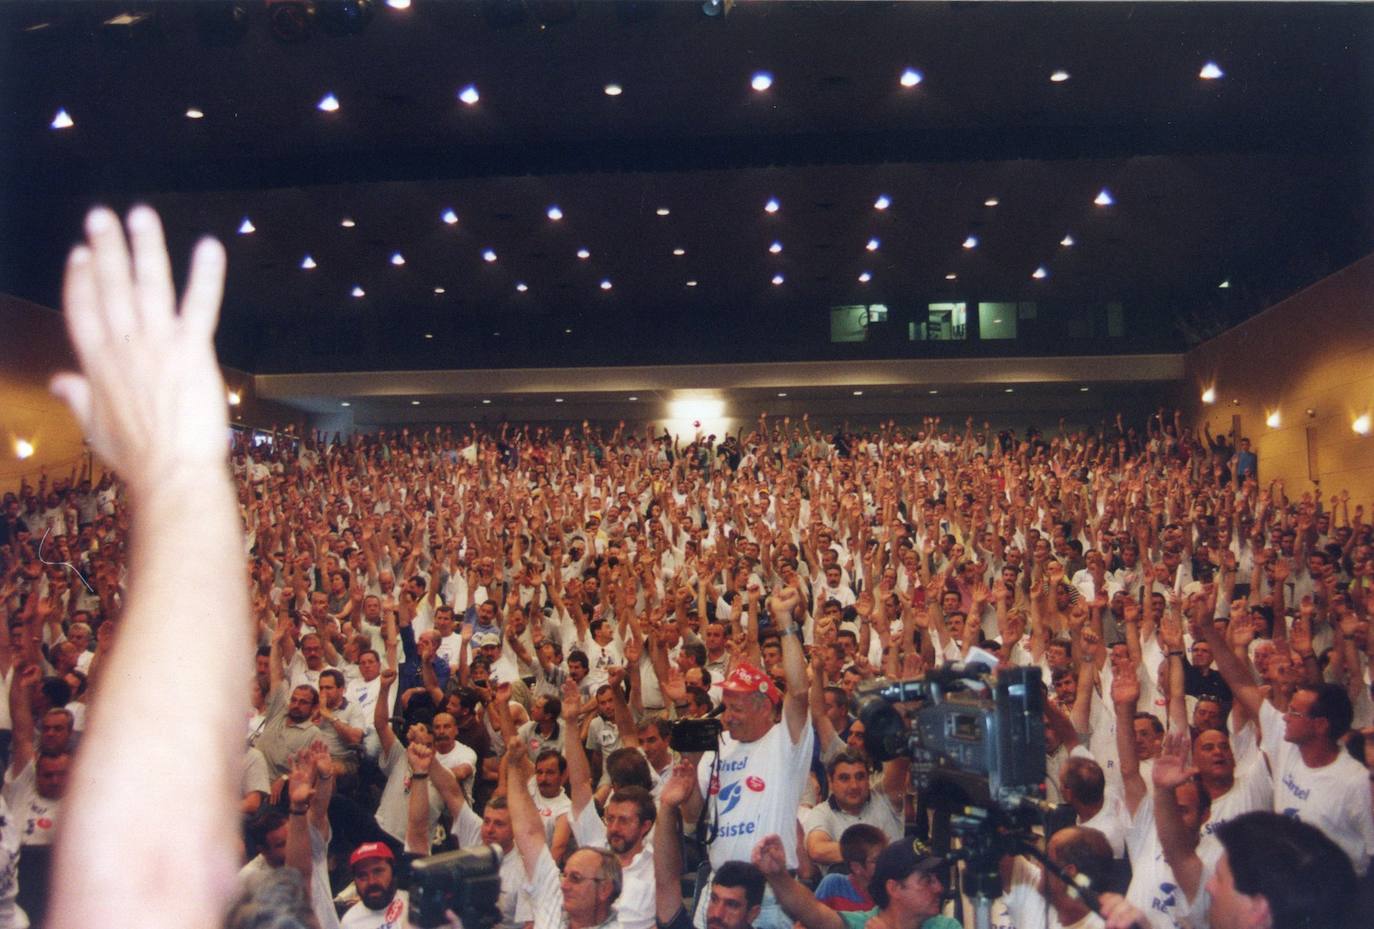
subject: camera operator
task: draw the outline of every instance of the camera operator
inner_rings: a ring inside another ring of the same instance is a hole
[[[1055,875],[1021,857],[1005,857],[1002,862],[1003,898],[1010,924],[1017,929],[1101,929],[1105,923]],[[1049,859],[1072,878],[1084,874],[1096,889],[1105,886],[1111,875],[1112,851],[1105,837],[1095,829],[1074,826],[1057,832],[1049,839],[1046,850]]]
[[[796,815],[812,751],[814,732],[810,724],[805,660],[795,619],[802,600],[795,588],[784,587],[768,599],[769,612],[782,638],[788,692],[784,698],[767,674],[747,664],[738,665],[724,684],[722,722],[727,731],[718,753],[709,753],[699,761],[697,787],[683,808],[689,821],[704,815],[717,823],[717,829],[708,852],[713,870],[729,861],[748,861],[757,837],[768,834],[782,835],[788,867],[797,867],[797,840]],[[761,929],[791,929],[791,923],[769,893],[756,924]],[[704,929],[708,894],[700,894],[695,924]],[[776,708],[782,704],[781,722],[776,722]],[[703,814],[704,797],[710,797],[710,805]]]

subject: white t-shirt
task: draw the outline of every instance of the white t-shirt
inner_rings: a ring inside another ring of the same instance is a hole
[[[1132,867],[1132,877],[1126,899],[1140,909],[1155,929],[1189,929],[1195,923],[1188,917],[1197,909],[1206,910],[1206,890],[1200,886],[1194,899],[1190,901],[1175,879],[1170,866],[1165,860],[1157,832],[1153,796],[1145,796],[1138,807],[1125,837]]]
[[[501,887],[497,902],[497,908],[501,915],[500,927],[504,929],[517,929],[533,919],[534,908],[524,889],[524,867],[518,849],[513,847],[503,853],[499,870]],[[468,804],[464,804],[453,822],[453,831],[460,848],[472,848],[482,845],[481,836],[482,820]]]
[[[408,893],[404,890],[398,890],[389,905],[381,910],[372,910],[360,901],[346,911],[340,922],[341,929],[401,929],[413,926],[409,919]]]
[[[408,823],[408,799],[412,782],[411,771],[404,746],[397,740],[392,742],[390,751],[382,754],[381,769],[388,777],[375,817],[376,821],[381,828],[399,841],[405,842]],[[429,829],[431,833],[444,807],[441,795],[430,781],[425,778],[429,801]]]
[[[18,888],[18,866],[21,844],[21,835],[18,829],[5,828],[0,830],[0,929],[27,929],[29,922],[26,914],[16,903]],[[0,795],[0,822],[8,823],[10,819],[9,809],[4,797]]]
[[[797,866],[796,835],[796,816],[813,750],[814,728],[808,720],[798,741],[793,743],[785,719],[774,724],[763,737],[752,742],[739,742],[722,733],[720,760],[716,783],[712,784],[712,770],[715,753],[706,753],[698,764],[699,787],[707,802],[702,815],[710,818],[714,813],[718,818],[718,833],[710,848],[711,867],[718,868],[729,860],[749,861],[758,838],[777,833],[782,839],[789,869]]]
[[[12,818],[19,829],[6,831],[18,831],[22,845],[51,845],[54,840],[60,815],[60,799],[45,799],[36,792],[36,761],[31,759],[18,774],[12,777],[10,771],[6,772],[3,791],[0,795],[7,802]]]
[[[1018,857],[1014,863],[1010,887],[994,906],[992,924],[997,929],[1103,929],[1105,922],[1091,911],[1073,924],[1066,925],[1062,923],[1055,909],[1040,892],[1041,868]]]
[[[1124,803],[1118,795],[1109,790],[1106,794],[1102,808],[1090,819],[1079,824],[1083,827],[1097,830],[1105,836],[1113,851],[1113,857],[1120,859],[1125,856],[1125,842],[1129,819]]]
[[[461,742],[455,742],[454,747],[447,752],[436,756],[438,761],[451,771],[458,766],[464,764],[471,766],[472,772],[459,783],[470,803],[472,798],[478,761],[477,753],[473,749]]]
[[[1201,833],[1204,838],[1212,835],[1216,828],[1244,813],[1256,810],[1268,810],[1273,808],[1273,782],[1267,767],[1262,760],[1257,757],[1243,772],[1237,772],[1233,785],[1226,793],[1211,802],[1208,818],[1202,825]]]
[[[322,929],[339,929],[339,918],[334,907],[327,865],[328,833],[322,834],[311,825],[309,832],[311,851],[312,870],[309,890],[311,907]],[[240,884],[244,885],[259,874],[270,872],[273,868],[260,854],[243,866],[238,875]]]
[[[622,890],[614,905],[614,913],[622,929],[653,929],[656,916],[656,893],[651,832],[646,837],[644,845],[628,866],[622,866]],[[607,848],[605,824],[596,813],[594,805],[588,803],[577,817],[571,819],[573,835],[579,848]]]
[[[555,828],[557,821],[560,817],[568,817],[571,821],[571,799],[566,793],[561,791],[553,798],[546,798],[539,792],[535,778],[531,778],[526,786],[544,823],[546,842],[552,843]]]
[[[1368,770],[1343,750],[1339,752],[1335,761],[1321,768],[1309,768],[1303,760],[1297,746],[1284,739],[1286,722],[1283,715],[1269,701],[1261,704],[1260,718],[1263,735],[1262,747],[1274,770],[1273,810],[1317,826],[1349,856],[1357,874],[1363,877],[1374,854],[1374,814],[1371,810],[1371,794]]]

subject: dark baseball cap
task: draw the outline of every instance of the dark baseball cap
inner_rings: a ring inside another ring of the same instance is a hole
[[[934,855],[926,845],[918,839],[905,838],[891,843],[879,854],[869,887],[883,887],[888,880],[902,881],[915,872],[932,873],[943,876],[947,874],[950,864],[949,860]]]

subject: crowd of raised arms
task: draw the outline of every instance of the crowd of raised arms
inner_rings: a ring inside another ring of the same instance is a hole
[[[1374,761],[1369,656],[1374,645],[1374,533],[1348,494],[1288,496],[1281,481],[1264,481],[1247,441],[1215,436],[1162,409],[1143,424],[1014,433],[933,417],[856,432],[773,416],[720,441],[644,428],[474,426],[329,437],[278,431],[263,445],[240,433],[230,451],[258,652],[236,691],[210,695],[236,711],[245,892],[231,918],[251,926],[279,875],[299,873],[305,889],[299,925],[406,926],[403,861],[448,847],[499,846],[502,926],[759,929],[940,926],[950,865],[909,840],[929,828],[929,806],[910,787],[908,760],[872,760],[854,702],[865,682],[963,660],[1040,667],[1046,687],[1047,797],[1072,813],[1046,845],[1053,862],[1103,888],[1108,925],[1241,926],[1254,911],[1281,927],[1346,900],[1374,853],[1369,764]],[[10,633],[0,644],[8,701],[0,927],[40,924],[65,891],[47,875],[63,807],[94,782],[67,776],[93,699],[108,751],[150,756],[142,791],[170,791],[153,764],[170,750],[119,738],[119,721],[100,716],[102,693],[140,677],[140,656],[115,647],[139,596],[137,540],[163,530],[150,477],[130,493],[108,472],[96,482],[89,459],[66,477],[41,476],[7,496],[0,526],[0,604]],[[1081,900],[1027,859],[1007,860],[994,923],[1019,929],[1102,924]],[[195,630],[215,628],[230,597],[206,598],[187,551],[187,574],[160,577],[165,638],[141,636],[149,667],[165,668]],[[681,757],[669,746],[676,721],[719,714],[726,729],[718,752]],[[680,877],[704,859],[696,914]],[[150,716],[178,692],[148,680]],[[711,842],[685,842],[697,822]]]

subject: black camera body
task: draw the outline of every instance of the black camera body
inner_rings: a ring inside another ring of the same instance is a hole
[[[497,846],[483,846],[442,853],[413,861],[410,866],[410,920],[420,927],[435,927],[449,924],[449,911],[458,916],[463,929],[490,929],[500,921],[498,902],[501,886],[500,872],[501,856]]]
[[[964,805],[996,808],[1006,812],[1041,807],[1045,797],[1046,757],[1043,716],[1045,693],[1038,668],[1007,668],[994,679],[986,666],[975,662],[966,668],[956,665],[940,668],[923,678],[903,681],[881,680],[860,690],[860,717],[866,725],[865,748],[874,759],[885,760],[905,755],[911,757],[913,785],[923,791],[948,786]],[[909,726],[895,704],[920,702],[911,714]]]
[[[717,752],[719,748],[719,739],[723,729],[722,723],[715,717],[698,718],[677,720],[672,726],[669,742],[672,749],[680,753]]]

